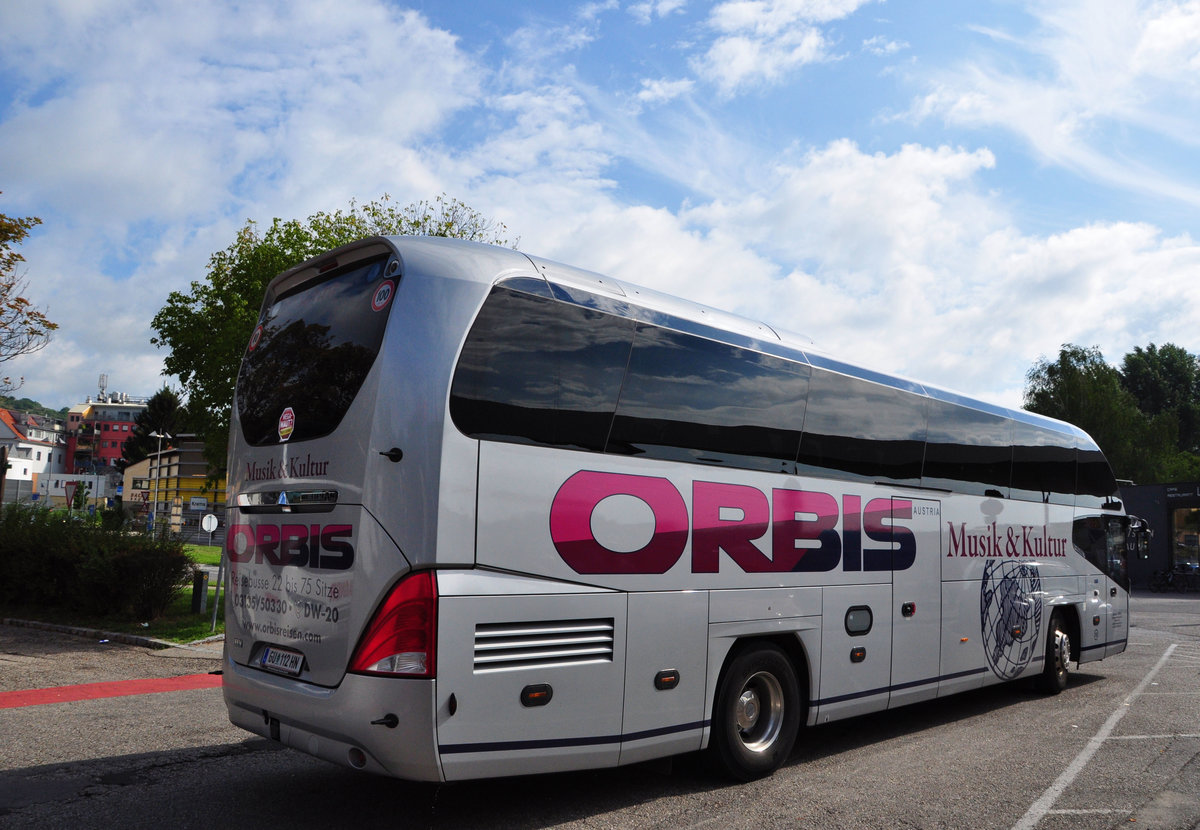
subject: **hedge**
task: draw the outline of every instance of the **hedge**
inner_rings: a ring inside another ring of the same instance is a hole
[[[18,505],[4,505],[0,513],[0,603],[8,605],[76,609],[88,614],[146,620],[160,616],[192,577],[195,567],[184,551],[184,543],[164,531],[154,536],[126,530],[107,516],[95,521],[76,514]]]

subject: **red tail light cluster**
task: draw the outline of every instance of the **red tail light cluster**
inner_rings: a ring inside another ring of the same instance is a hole
[[[437,601],[436,582],[431,571],[421,571],[409,575],[395,585],[370,622],[350,661],[348,672],[362,674],[433,678],[436,673],[435,653]]]

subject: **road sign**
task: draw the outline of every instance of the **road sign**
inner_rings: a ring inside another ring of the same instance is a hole
[[[68,507],[73,506],[76,491],[79,485],[79,481],[69,481],[64,483],[63,487],[66,494]]]
[[[213,514],[209,513],[204,516],[201,521],[201,527],[203,531],[211,533],[217,528],[218,522],[217,517]]]
[[[189,510],[196,511],[204,511],[208,509],[208,502],[206,498],[200,497],[191,497],[189,501]]]

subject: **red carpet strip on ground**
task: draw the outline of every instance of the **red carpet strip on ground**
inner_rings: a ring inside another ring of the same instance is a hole
[[[115,697],[219,687],[222,683],[222,676],[204,673],[169,678],[132,680],[94,683],[38,689],[0,692],[0,709],[69,702]]]

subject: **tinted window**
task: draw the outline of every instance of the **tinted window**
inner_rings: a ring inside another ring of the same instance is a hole
[[[1019,499],[1047,503],[1074,504],[1075,478],[1075,454],[1074,437],[1017,421],[1014,426],[1013,471],[1011,497]]]
[[[626,454],[779,471],[793,470],[803,422],[809,369],[804,365],[695,336],[639,324],[627,374],[607,451]]]
[[[601,451],[607,438],[631,344],[634,324],[613,315],[503,288],[494,289],[483,306],[463,348],[452,384],[450,409],[455,425],[470,437]]]
[[[291,408],[291,430],[286,439],[292,442],[324,436],[337,427],[365,379],[382,341],[396,286],[396,279],[384,279],[385,256],[306,284],[274,301],[264,312],[248,346],[239,373],[236,392],[239,419],[245,440],[252,445],[280,443],[285,410]]]
[[[1073,544],[1077,551],[1083,555],[1097,568],[1125,588],[1129,588],[1127,560],[1128,519],[1123,517],[1096,515],[1076,517],[1073,527]]]
[[[1008,497],[1012,466],[1012,422],[1008,419],[962,406],[930,400],[929,426],[922,480],[923,486],[979,495],[998,497]]]
[[[925,399],[897,389],[822,370],[813,369],[799,460],[801,471],[874,481],[916,484],[920,482],[925,433]]]
[[[1099,449],[1080,449],[1077,453],[1076,505],[1081,507],[1114,509],[1119,503],[1119,489],[1107,460]]]

